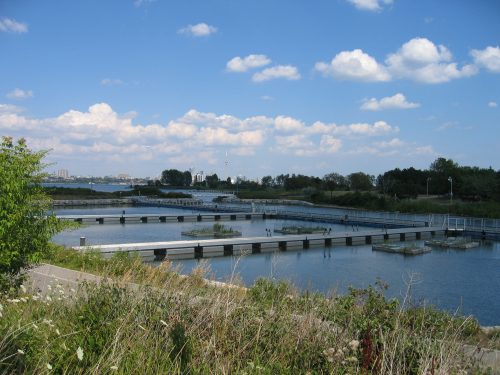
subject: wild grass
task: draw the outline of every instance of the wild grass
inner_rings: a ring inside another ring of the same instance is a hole
[[[167,261],[159,269],[146,265],[133,258],[122,255],[105,261],[96,254],[79,254],[66,250],[54,252],[51,262],[112,277],[114,281],[83,285],[76,292],[54,282],[47,295],[23,292],[15,299],[0,298],[0,373],[56,373],[89,374],[97,373],[186,374],[348,374],[362,373],[391,374],[461,374],[473,365],[462,354],[461,343],[477,332],[478,323],[469,318],[457,317],[429,308],[411,308],[404,302],[386,299],[378,285],[363,290],[353,289],[345,295],[326,296],[309,292],[300,293],[288,283],[261,278],[250,288],[215,287],[203,279],[209,271],[204,265],[187,277],[180,277]],[[139,287],[126,286],[131,282],[139,283]]]

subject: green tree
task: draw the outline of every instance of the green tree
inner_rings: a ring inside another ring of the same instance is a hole
[[[274,179],[272,178],[273,177],[269,175],[267,176],[262,177],[261,182],[262,187],[267,188],[269,188],[273,186],[274,184]]]
[[[183,172],[179,170],[175,169],[170,169],[162,171],[161,182],[167,185],[178,187],[189,187],[192,183],[192,175],[190,171],[185,171]]]
[[[346,188],[348,184],[346,178],[338,173],[332,172],[334,173],[325,174],[322,180],[323,188],[326,190],[330,191],[330,201],[332,198],[332,194],[333,190],[337,190],[341,189]]]
[[[211,175],[206,176],[206,182],[208,187],[212,189],[214,189],[218,187],[219,183],[219,179],[216,173],[215,174]]]
[[[362,172],[357,172],[349,175],[347,178],[351,190],[359,191],[361,190],[368,191],[373,189],[375,180],[374,176],[369,175]]]
[[[187,187],[191,186],[192,182],[192,175],[190,171],[184,171],[183,174],[184,179],[183,180],[183,186]]]
[[[162,183],[172,186],[174,186],[179,187],[184,186],[185,178],[184,174],[180,170],[174,169],[170,169],[168,170],[164,170],[162,173],[162,177],[161,179]]]
[[[50,238],[64,227],[54,215],[47,215],[51,203],[40,184],[45,175],[42,171],[46,165],[41,162],[48,151],[33,152],[27,146],[25,140],[21,139],[16,143],[9,137],[2,137],[0,148],[0,290],[7,291],[9,288],[19,286],[23,279],[23,271],[28,267],[30,263],[39,261],[48,250]]]
[[[450,159],[446,159],[441,157],[432,162],[430,166],[430,170],[431,178],[429,188],[432,192],[436,194],[447,194],[450,192],[450,188],[449,177],[451,177],[453,181],[453,186],[455,190],[459,190],[461,183],[461,178],[460,169],[457,163]]]

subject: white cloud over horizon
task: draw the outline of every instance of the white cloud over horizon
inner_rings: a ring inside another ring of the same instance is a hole
[[[337,79],[370,82],[386,82],[398,79],[407,79],[422,83],[431,84],[443,83],[455,79],[472,76],[477,73],[477,66],[473,64],[467,64],[459,67],[457,63],[452,61],[452,53],[443,45],[436,45],[428,39],[416,37],[405,43],[394,53],[390,53],[385,60],[384,64],[380,63],[374,58],[360,49],[355,49],[351,51],[343,51],[337,54],[329,63],[319,61],[315,65],[315,70],[326,76],[331,76]],[[491,64],[491,56],[488,59],[484,58],[486,64]]]
[[[370,111],[378,111],[386,109],[412,109],[420,107],[419,103],[408,102],[405,96],[401,93],[398,93],[390,97],[384,97],[379,100],[375,98],[371,98],[364,101],[360,108],[361,110]]]
[[[222,150],[231,150],[232,155],[247,156],[269,153],[290,154],[299,157],[317,157],[336,154],[341,150],[349,151],[350,146],[371,138],[384,138],[398,133],[400,129],[385,122],[340,124],[317,121],[310,124],[290,116],[280,115],[275,117],[255,116],[240,118],[226,114],[218,115],[213,113],[190,110],[180,117],[163,124],[156,123],[146,124],[135,123],[135,116],[129,112],[119,115],[108,103],[96,103],[85,111],[69,110],[55,117],[49,118],[34,118],[24,114],[23,110],[13,105],[0,104],[0,129],[3,134],[28,138],[30,146],[41,148],[51,148],[53,156],[57,158],[99,158],[112,162],[139,160],[150,160],[154,158],[170,158],[177,161],[190,159],[185,156],[204,152],[212,157],[202,162],[214,162],[218,160],[216,156]]]
[[[217,32],[218,30],[217,28],[213,26],[203,22],[193,25],[189,25],[178,30],[178,33],[195,37],[206,37]]]
[[[0,31],[4,32],[13,33],[24,33],[28,32],[28,25],[25,23],[19,22],[13,19],[6,18],[2,18],[1,20],[0,18]]]

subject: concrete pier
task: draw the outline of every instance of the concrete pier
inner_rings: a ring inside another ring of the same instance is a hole
[[[445,235],[445,230],[440,227],[426,227],[414,228],[387,229],[386,230],[374,229],[354,232],[337,232],[327,235],[317,234],[264,237],[255,237],[220,239],[155,242],[147,243],[131,243],[87,246],[77,246],[73,248],[80,251],[87,251],[92,250],[101,252],[106,256],[110,256],[114,253],[123,251],[131,253],[137,252],[143,257],[150,260],[177,259],[188,259],[229,255],[238,255],[250,253],[260,253],[301,249],[307,249],[317,247],[353,246],[376,243],[387,241],[399,241],[406,238],[413,240],[418,237],[423,238]]]
[[[83,224],[118,224],[116,223],[127,224],[154,223],[169,223],[184,222],[225,221],[248,220],[262,219],[266,218],[272,218],[270,216],[262,213],[235,213],[191,214],[181,215],[163,214],[133,214],[97,215],[59,215],[56,217],[64,221],[71,221]]]

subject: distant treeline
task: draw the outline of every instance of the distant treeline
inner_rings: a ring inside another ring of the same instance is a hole
[[[330,197],[333,201],[335,191],[353,191],[376,192],[398,199],[415,198],[419,195],[449,195],[453,190],[453,197],[469,201],[476,201],[487,200],[500,201],[500,170],[488,169],[476,167],[460,166],[451,159],[438,158],[430,165],[429,169],[422,170],[413,168],[402,169],[396,168],[376,176],[360,172],[352,173],[346,176],[334,172],[326,174],[322,178],[318,177],[299,174],[281,174],[274,177],[270,176],[264,176],[260,183],[239,179],[233,184],[229,179],[220,181],[216,174],[206,177],[206,181],[195,183],[194,186],[214,188],[229,188],[242,191],[250,190],[254,194],[270,197],[284,191],[288,192],[299,191],[313,200],[318,199],[325,192],[330,192]],[[183,172],[173,169],[163,171],[161,180],[156,184],[180,187],[186,187],[191,185],[192,177],[189,171]]]

